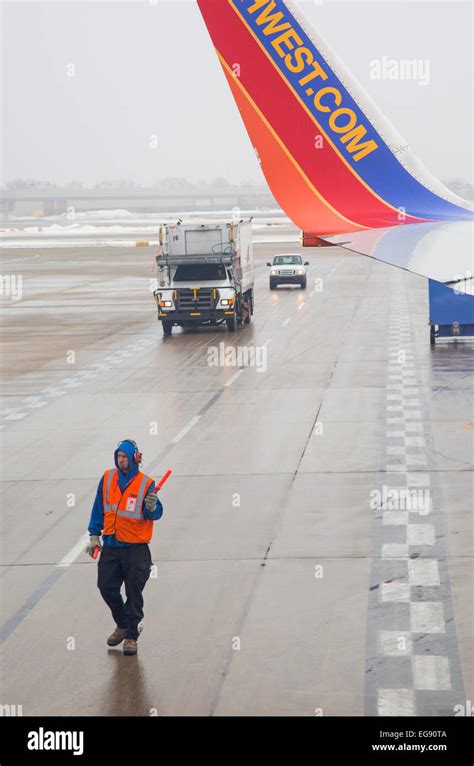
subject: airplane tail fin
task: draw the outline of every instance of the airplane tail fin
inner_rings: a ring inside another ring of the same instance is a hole
[[[341,233],[408,223],[443,220],[472,220],[473,206],[449,190],[429,173],[339,59],[290,0],[197,0],[226,77],[270,187],[277,201],[298,227],[315,235]]]

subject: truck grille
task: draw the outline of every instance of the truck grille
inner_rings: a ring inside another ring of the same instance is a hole
[[[288,270],[279,270],[279,275],[282,276],[294,276],[296,272],[294,271],[296,270],[290,270],[286,269]]]
[[[194,289],[179,289],[178,294],[177,309],[187,311],[187,310],[194,311],[208,310],[215,308],[216,302],[214,298],[214,290],[211,288]]]

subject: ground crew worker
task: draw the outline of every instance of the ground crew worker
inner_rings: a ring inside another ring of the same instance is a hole
[[[125,655],[137,654],[137,643],[143,617],[143,597],[142,592],[149,577],[152,560],[148,544],[152,538],[153,523],[162,517],[163,507],[156,494],[152,494],[155,484],[154,480],[139,470],[142,457],[134,440],[127,439],[119,443],[114,455],[115,469],[107,470],[100,480],[89,523],[90,542],[85,551],[92,557],[96,548],[101,549],[98,564],[98,587],[103,598],[109,607],[117,627],[107,640],[108,646],[117,646],[124,640],[123,651]],[[124,583],[127,601],[123,601],[120,588]],[[99,539],[103,532],[103,548]]]

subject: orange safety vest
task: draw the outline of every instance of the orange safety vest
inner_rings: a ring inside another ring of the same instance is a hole
[[[147,543],[151,540],[153,532],[153,521],[145,518],[142,509],[144,499],[154,479],[139,471],[122,492],[119,486],[117,469],[110,469],[104,473],[103,479],[104,535],[115,534],[118,541],[133,543]]]

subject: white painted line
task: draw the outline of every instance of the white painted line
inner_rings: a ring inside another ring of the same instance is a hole
[[[378,711],[379,715],[388,717],[399,716],[415,716],[415,694],[414,689],[399,689],[379,688]]]
[[[386,468],[386,472],[391,473],[406,473],[408,467],[404,464],[387,464]]]
[[[298,310],[299,311],[305,306],[305,302],[302,302],[298,307],[297,311]]]
[[[406,525],[408,522],[408,512],[404,511],[383,511],[383,525]]]
[[[404,436],[405,446],[410,447],[426,447],[426,441],[424,437],[418,436]]]
[[[386,656],[408,656],[412,654],[412,640],[410,632],[398,631],[379,631],[377,636],[378,640],[378,646],[379,654]]]
[[[445,633],[443,602],[425,602],[410,602],[410,631],[416,633]]]
[[[423,586],[436,587],[440,585],[440,579],[438,561],[435,559],[409,559],[408,564],[410,586]]]
[[[30,409],[39,408],[44,406],[48,404],[48,402],[44,401],[37,401],[39,402],[30,403],[32,404],[27,405]]]
[[[429,474],[425,473],[420,473],[416,472],[410,473],[410,471],[407,475],[407,486],[416,487],[430,487],[430,478]]]
[[[284,327],[288,325],[292,320],[292,317],[288,317],[282,324],[282,327]]]
[[[69,382],[64,384],[67,388],[77,388],[83,385],[83,381],[81,380],[73,380]]]
[[[50,387],[48,388],[41,389],[41,392],[51,396],[61,396],[65,394],[65,391],[62,390],[58,388]]]
[[[2,261],[2,266],[9,263],[15,263],[15,264],[21,261],[27,261],[35,259],[40,257],[41,254],[37,254],[33,256],[32,256],[10,259],[11,260]]]
[[[63,558],[56,566],[59,567],[68,567],[84,550],[86,546],[89,541],[89,533],[84,533],[75,545]]]
[[[18,413],[10,414],[3,419],[8,420],[19,420],[27,416],[28,413],[24,412],[25,413],[20,412]]]
[[[408,548],[407,544],[399,543],[387,543],[382,545],[382,558],[393,559],[402,559],[407,558],[408,554]]]
[[[426,466],[428,461],[426,455],[412,453],[407,449],[406,458],[407,465],[414,466]]]
[[[405,428],[406,431],[413,432],[419,432],[423,431],[423,425],[422,423],[410,422],[411,423],[406,423]]]
[[[267,347],[272,341],[273,343],[273,339],[271,338],[267,340],[263,345],[265,347]]]
[[[407,531],[407,539],[408,545],[434,545],[435,541],[435,533],[434,526],[429,524],[408,524]]]
[[[386,450],[386,454],[391,455],[405,455],[406,449],[404,445],[402,446],[398,446],[394,445],[396,446],[387,446]]]
[[[414,688],[418,690],[429,690],[433,691],[450,690],[451,686],[449,659],[443,656],[436,656],[414,655],[412,659],[412,664],[414,684]]]
[[[201,414],[193,417],[189,422],[171,441],[172,444],[177,444],[191,429],[201,418]]]
[[[388,439],[389,438],[404,438],[405,436],[405,431],[388,431],[386,435]]]
[[[421,420],[421,412],[418,410],[409,411],[405,410],[405,419],[408,420]]]
[[[227,387],[233,384],[243,372],[245,368],[240,368],[223,386]]]
[[[380,600],[383,602],[402,602],[406,603],[410,601],[411,592],[409,583],[393,582],[388,583],[382,583],[380,589]]]

